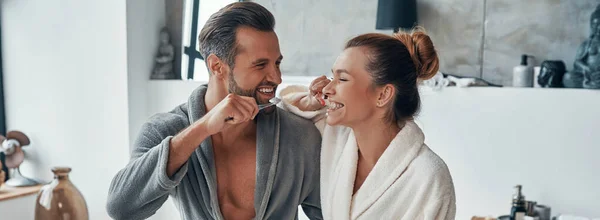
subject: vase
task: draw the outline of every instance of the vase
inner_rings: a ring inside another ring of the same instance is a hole
[[[72,183],[69,178],[69,174],[72,168],[64,167],[54,167],[52,170],[54,177],[53,181],[42,187],[38,194],[36,201],[35,214],[35,220],[88,220],[88,210],[84,198],[80,192]]]

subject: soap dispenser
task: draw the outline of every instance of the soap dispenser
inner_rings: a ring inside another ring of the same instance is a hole
[[[528,54],[523,54],[521,57],[521,61],[520,65],[514,67],[513,70],[513,87],[533,87],[534,78],[534,74],[533,67],[529,65],[528,64],[528,59],[530,56],[526,55]]]
[[[526,206],[525,197],[522,193],[522,186],[520,185],[516,185],[515,187],[516,191],[514,195],[513,196],[511,212],[510,216],[511,220],[524,220],[526,215]]]

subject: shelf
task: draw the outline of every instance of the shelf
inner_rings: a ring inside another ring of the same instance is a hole
[[[42,186],[42,185],[31,186],[25,187],[12,187],[5,185],[3,185],[0,189],[0,202],[16,198],[27,196],[29,195],[38,193]]]

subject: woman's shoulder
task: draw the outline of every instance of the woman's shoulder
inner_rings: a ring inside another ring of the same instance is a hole
[[[412,161],[411,166],[417,170],[420,174],[420,176],[424,177],[428,182],[436,187],[442,187],[452,191],[454,190],[452,177],[448,167],[444,160],[427,146],[428,145],[423,144],[422,148],[416,158]]]
[[[425,144],[423,144],[422,148],[418,155],[413,162],[413,164],[415,163],[422,166],[422,167],[431,172],[447,172],[448,170],[447,166],[444,160],[437,154],[432,150]]]

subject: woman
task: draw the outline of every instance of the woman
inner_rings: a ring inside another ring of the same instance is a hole
[[[418,80],[425,80],[435,75],[439,68],[437,55],[431,40],[423,31],[416,30],[411,33],[398,33],[391,36],[376,33],[360,35],[350,40],[333,66],[333,79],[330,80],[323,76],[314,80],[309,89],[298,86],[290,86],[280,92],[284,100],[282,107],[299,115],[314,120],[322,134],[321,169],[321,203],[324,219],[455,219],[455,197],[452,179],[444,161],[424,144],[424,134],[412,119],[421,105],[417,85]]]

